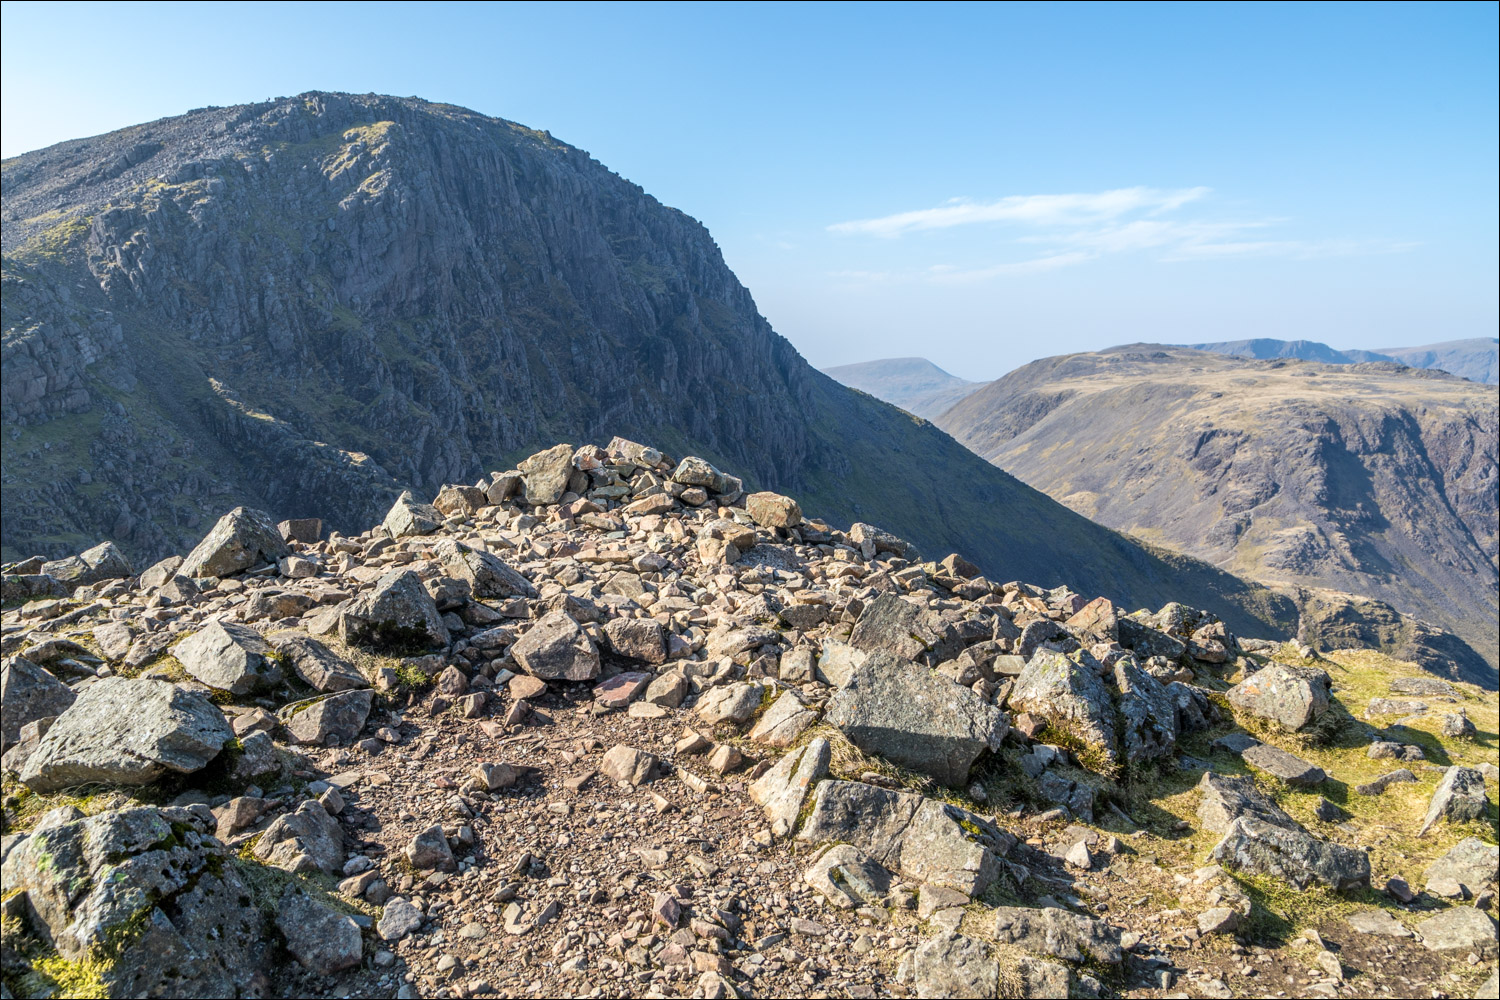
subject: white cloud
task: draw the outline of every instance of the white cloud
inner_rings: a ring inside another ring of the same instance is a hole
[[[962,265],[948,264],[891,272],[838,272],[836,276],[857,281],[920,280],[952,284],[1043,272],[1120,254],[1152,254],[1157,260],[1175,262],[1251,257],[1306,259],[1403,252],[1419,244],[1385,239],[1255,239],[1266,230],[1289,224],[1287,219],[1272,217],[1232,220],[1182,217],[1187,211],[1203,215],[1202,201],[1211,191],[1203,186],[1182,189],[1122,188],[1094,193],[1012,196],[987,203],[955,198],[940,207],[905,212],[873,219],[842,222],[827,227],[831,233],[893,239],[912,232],[986,223],[1023,230],[1005,237],[1005,243],[1036,245],[1041,254],[1017,261]]]
[[[1116,218],[1129,213],[1143,211],[1153,214],[1174,210],[1209,193],[1206,187],[1172,190],[1133,187],[1094,193],[1012,196],[985,203],[956,198],[939,207],[905,212],[879,218],[836,223],[827,227],[829,231],[842,234],[861,234],[894,237],[908,232],[990,222],[1021,222],[1034,225],[1074,225]]]

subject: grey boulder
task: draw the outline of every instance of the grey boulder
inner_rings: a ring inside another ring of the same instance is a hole
[[[281,713],[285,726],[297,743],[322,745],[350,744],[364,727],[373,706],[373,691],[362,689],[336,693],[283,707]]]
[[[1170,756],[1175,750],[1178,733],[1178,710],[1172,695],[1163,684],[1140,667],[1133,657],[1124,657],[1115,664],[1114,673],[1116,685],[1120,693],[1118,700],[1119,721],[1122,727],[1125,759],[1132,763]]]
[[[341,870],[344,863],[343,836],[338,823],[318,801],[309,799],[302,802],[295,811],[278,817],[265,829],[255,843],[253,850],[255,857],[271,865],[293,872],[322,871],[331,875]]]
[[[597,647],[575,620],[562,611],[553,611],[537,621],[511,648],[511,655],[526,673],[543,680],[587,681],[597,678],[601,669]]]
[[[21,729],[29,723],[45,718],[59,715],[72,705],[76,697],[74,691],[45,669],[24,658],[15,657],[6,659],[0,670],[0,740],[6,750],[20,739]]]
[[[873,653],[830,700],[825,718],[863,750],[932,777],[949,787],[963,784],[975,759],[985,751],[998,749],[1009,729],[1009,717],[1002,711],[940,673],[885,653]]]
[[[1369,886],[1371,871],[1369,859],[1364,852],[1319,840],[1300,827],[1276,825],[1248,816],[1241,816],[1233,821],[1224,837],[1212,851],[1214,859],[1227,867],[1284,880],[1301,890],[1319,882],[1339,892]]]
[[[444,516],[434,505],[418,502],[410,491],[403,491],[390,508],[382,523],[382,528],[393,538],[427,535],[433,533],[443,526]]]
[[[995,912],[994,932],[996,941],[1013,944],[1033,953],[1076,963],[1091,961],[1103,965],[1120,965],[1122,958],[1120,930],[1102,921],[1054,907],[1036,909],[1021,907],[998,907]]]
[[[1495,921],[1485,912],[1471,906],[1456,906],[1439,913],[1419,923],[1416,929],[1425,948],[1435,952],[1460,956],[1475,954],[1482,960],[1497,957],[1497,934]]]
[[[126,578],[134,575],[131,564],[112,542],[106,541],[77,555],[42,564],[41,573],[65,584],[69,590],[82,586],[112,579]]]
[[[558,503],[566,492],[575,469],[573,461],[574,449],[570,444],[560,444],[529,457],[518,466],[522,477],[525,502],[533,505]]]
[[[1424,834],[1441,821],[1466,820],[1477,819],[1484,816],[1488,803],[1483,774],[1476,769],[1458,766],[1448,768],[1435,790],[1420,833]]]
[[[358,965],[362,957],[362,940],[359,926],[352,918],[293,889],[283,896],[277,907],[276,925],[285,939],[288,950],[304,968],[317,975],[327,975]]]
[[[441,562],[445,573],[469,584],[473,597],[484,598],[538,597],[538,593],[530,581],[495,554],[446,539],[436,548],[435,553]]]
[[[1007,702],[1012,709],[1027,712],[1045,719],[1050,727],[1067,732],[1103,751],[1111,759],[1116,759],[1118,754],[1114,707],[1109,690],[1096,672],[1055,651],[1043,647],[1034,654],[1017,677]]]
[[[790,833],[801,810],[809,790],[827,775],[831,756],[831,747],[827,739],[815,738],[802,748],[790,751],[751,785],[748,790],[749,796],[766,814],[774,835],[783,837]]]
[[[1233,707],[1248,714],[1274,722],[1289,731],[1299,730],[1322,716],[1329,708],[1331,680],[1324,671],[1276,663],[1272,663],[1242,681],[1229,690],[1227,697]]]
[[[110,677],[91,683],[53,724],[26,761],[19,777],[34,791],[50,791],[88,782],[140,785],[152,782],[169,772],[191,773],[204,767],[234,734],[220,709],[200,693],[159,680]]]
[[[259,632],[246,626],[227,622],[211,622],[171,649],[173,654],[191,676],[212,688],[238,696],[243,696],[272,687],[281,682],[283,675],[271,646]]]
[[[1494,886],[1500,873],[1500,848],[1493,844],[1488,844],[1475,837],[1468,837],[1461,841],[1426,869],[1425,875],[1429,891],[1438,883],[1451,882],[1467,888],[1471,894],[1476,896],[1486,888]]]
[[[344,640],[356,645],[384,648],[446,645],[451,637],[435,602],[418,575],[414,571],[397,568],[388,572],[377,581],[372,589],[353,601],[340,617],[340,630]]]
[[[358,689],[367,686],[366,679],[359,669],[321,642],[301,632],[287,631],[269,635],[268,640],[274,650],[284,658],[301,680],[322,693]]]
[[[183,577],[224,577],[263,565],[273,565],[291,552],[268,513],[250,508],[238,507],[221,517],[212,530],[191,551],[176,572]]]

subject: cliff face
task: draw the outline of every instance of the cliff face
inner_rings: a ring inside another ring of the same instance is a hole
[[[816,373],[765,321],[704,228],[550,135],[446,105],[387,97],[311,94],[261,105],[205,110],[27,154],[4,163],[4,544],[6,557],[67,554],[109,537],[140,561],[186,549],[221,511],[245,503],[285,516],[319,515],[345,531],[377,520],[401,487],[424,493],[498,469],[547,444],[628,435],[744,473],[748,486],[792,492],[843,523],[868,520],[912,540],[930,555],[962,551],[995,579],[1086,580],[1123,604],[1155,607],[1185,592],[1215,594],[1242,635],[1290,632],[1297,620],[1291,604],[1193,560],[1168,560],[1075,514],[972,455],[933,426]]]
[[[940,419],[944,427],[980,454],[1090,518],[1264,582],[1338,590],[1372,598],[1458,633],[1492,665],[1496,662],[1497,566],[1497,405],[1493,388],[1393,364],[1325,365],[1311,362],[1265,361],[1140,346],[1047,359],[1022,368],[968,398]]]

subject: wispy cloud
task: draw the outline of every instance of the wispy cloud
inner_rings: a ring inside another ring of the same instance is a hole
[[[1020,222],[1037,225],[1073,225],[1116,218],[1132,212],[1144,211],[1151,213],[1170,211],[1208,194],[1206,187],[1171,190],[1133,187],[1094,193],[1012,196],[989,202],[976,202],[965,199],[953,199],[939,207],[910,211],[873,219],[842,222],[827,227],[830,232],[895,237],[911,231],[948,228],[979,223]]]
[[[945,283],[965,283],[1074,266],[1108,256],[1135,253],[1153,254],[1160,261],[1184,261],[1255,257],[1306,259],[1403,252],[1419,244],[1388,239],[1255,239],[1290,222],[1285,218],[1215,219],[1201,216],[1211,189],[1201,186],[1178,189],[1131,187],[1093,193],[1011,196],[987,203],[956,198],[938,207],[899,213],[878,218],[837,223],[826,228],[833,234],[894,239],[913,232],[985,224],[1012,230],[1005,243],[1042,248],[1038,255],[1011,261],[965,265],[938,265],[898,272],[842,271],[835,276],[854,281],[922,280]]]

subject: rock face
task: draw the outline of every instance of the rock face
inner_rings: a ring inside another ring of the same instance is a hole
[[[75,693],[51,673],[23,657],[6,659],[0,671],[0,731],[3,735],[3,749],[7,749],[19,740],[22,728],[36,720],[62,714],[75,700]]]
[[[928,775],[947,785],[956,786],[966,782],[971,765],[981,752],[998,749],[1010,726],[1006,714],[968,689],[931,670],[885,653],[872,654],[830,701],[825,717],[862,749]]]
[[[244,507],[237,507],[218,521],[214,527],[184,559],[177,573],[187,577],[224,577],[263,565],[274,564],[290,552],[271,516],[260,510]]]
[[[1341,365],[1232,357],[1179,348],[1130,346],[1035,361],[982,388],[938,418],[938,424],[980,455],[1100,523],[1150,538],[1248,577],[1284,580],[1299,587],[1306,641],[1331,649],[1377,644],[1395,656],[1493,688],[1500,655],[1493,623],[1500,611],[1497,563],[1496,472],[1500,414],[1493,389],[1439,374],[1387,365]],[[1329,591],[1363,596],[1353,602],[1324,600]],[[1065,444],[1070,461],[1053,461],[1056,448]]]
[[[219,708],[202,695],[160,680],[107,678],[90,685],[50,728],[21,770],[21,780],[35,791],[50,791],[88,782],[136,785],[152,782],[167,772],[189,773],[203,768],[234,734]]]

